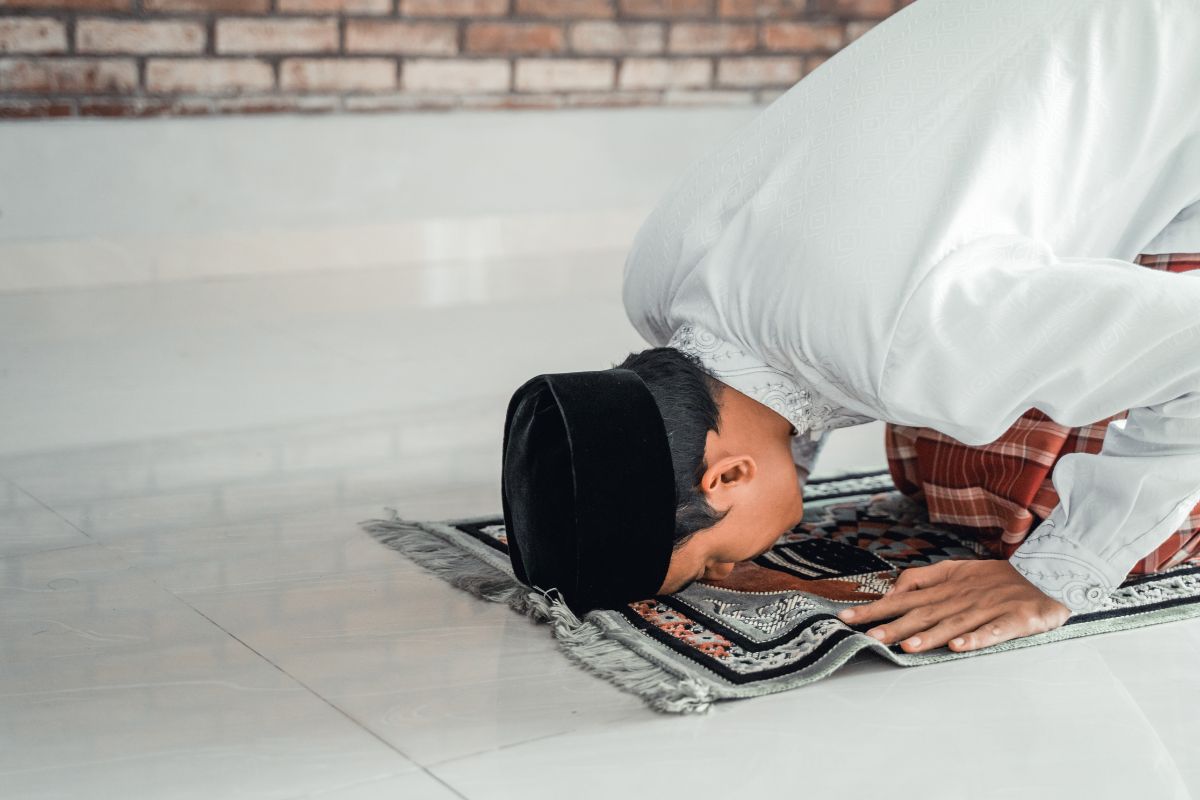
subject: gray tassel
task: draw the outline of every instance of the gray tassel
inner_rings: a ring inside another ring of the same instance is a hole
[[[394,509],[386,508],[393,513],[392,519],[373,519],[357,523],[382,544],[404,554],[414,562],[458,588],[462,589],[479,598],[508,605],[520,613],[535,617],[540,610],[532,604],[527,595],[537,593],[520,583],[512,576],[501,571],[466,552],[451,541],[415,521],[402,520]]]
[[[482,599],[505,604],[538,622],[549,622],[553,633],[564,653],[583,668],[642,698],[654,709],[668,713],[703,713],[709,711],[715,698],[711,688],[689,677],[680,677],[636,653],[626,645],[608,636],[602,627],[591,618],[595,612],[589,613],[581,621],[559,597],[525,586],[509,575],[465,551],[443,535],[419,522],[401,519],[395,509],[387,508],[393,518],[365,520],[357,523],[382,544],[401,553],[454,586]]]

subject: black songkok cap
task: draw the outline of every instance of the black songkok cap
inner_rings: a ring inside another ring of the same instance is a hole
[[[537,375],[516,390],[508,406],[503,440],[502,499],[509,554],[515,575],[521,582],[545,590],[556,589],[576,615],[595,608],[612,607],[656,595],[667,572],[673,547],[676,490],[669,444],[662,416],[649,389],[636,372],[615,367],[609,370]]]

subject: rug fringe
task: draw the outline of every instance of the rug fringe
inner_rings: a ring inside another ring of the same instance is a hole
[[[518,582],[511,576],[475,557],[444,537],[432,532],[418,522],[402,519],[394,509],[387,509],[393,513],[392,519],[373,519],[357,523],[382,544],[404,554],[414,562],[458,588],[484,600],[505,604],[517,611],[540,621],[547,621],[541,606],[531,602],[529,595],[541,596],[536,592]]]
[[[653,709],[667,713],[705,713],[715,699],[712,688],[690,677],[681,677],[634,652],[629,646],[611,638],[601,626],[591,619],[581,619],[557,596],[528,587],[417,522],[401,519],[395,509],[388,508],[393,518],[365,520],[357,523],[382,544],[401,553],[451,584],[482,599],[505,604],[538,622],[548,622],[560,647],[568,657],[588,671],[643,698]]]
[[[703,713],[709,711],[715,698],[711,688],[692,678],[679,676],[637,654],[629,646],[611,638],[600,625],[591,619],[580,620],[560,598],[536,595],[536,602],[545,604],[544,613],[550,617],[550,623],[561,648],[570,658],[587,670],[626,690],[636,694],[655,710],[667,713]]]

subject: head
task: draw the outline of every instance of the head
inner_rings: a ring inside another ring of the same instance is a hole
[[[697,579],[718,580],[728,576],[737,562],[751,559],[768,550],[778,537],[798,523],[803,515],[802,493],[790,447],[793,425],[775,411],[713,378],[694,357],[673,348],[661,347],[632,354],[616,366],[636,372],[647,385],[661,413],[668,436],[677,497],[673,553],[660,593],[675,592]]]

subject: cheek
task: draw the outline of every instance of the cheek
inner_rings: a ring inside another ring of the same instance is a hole
[[[672,556],[668,572],[663,585],[670,585],[691,579],[697,571],[697,565],[696,560],[690,551],[684,552],[676,551]]]
[[[778,495],[781,499],[780,506],[786,515],[793,515],[802,501],[802,490],[794,468],[789,475],[785,473],[785,477],[777,487]]]
[[[764,537],[764,541],[759,544],[759,550],[773,546],[779,538],[777,535],[772,535],[768,537]]]

